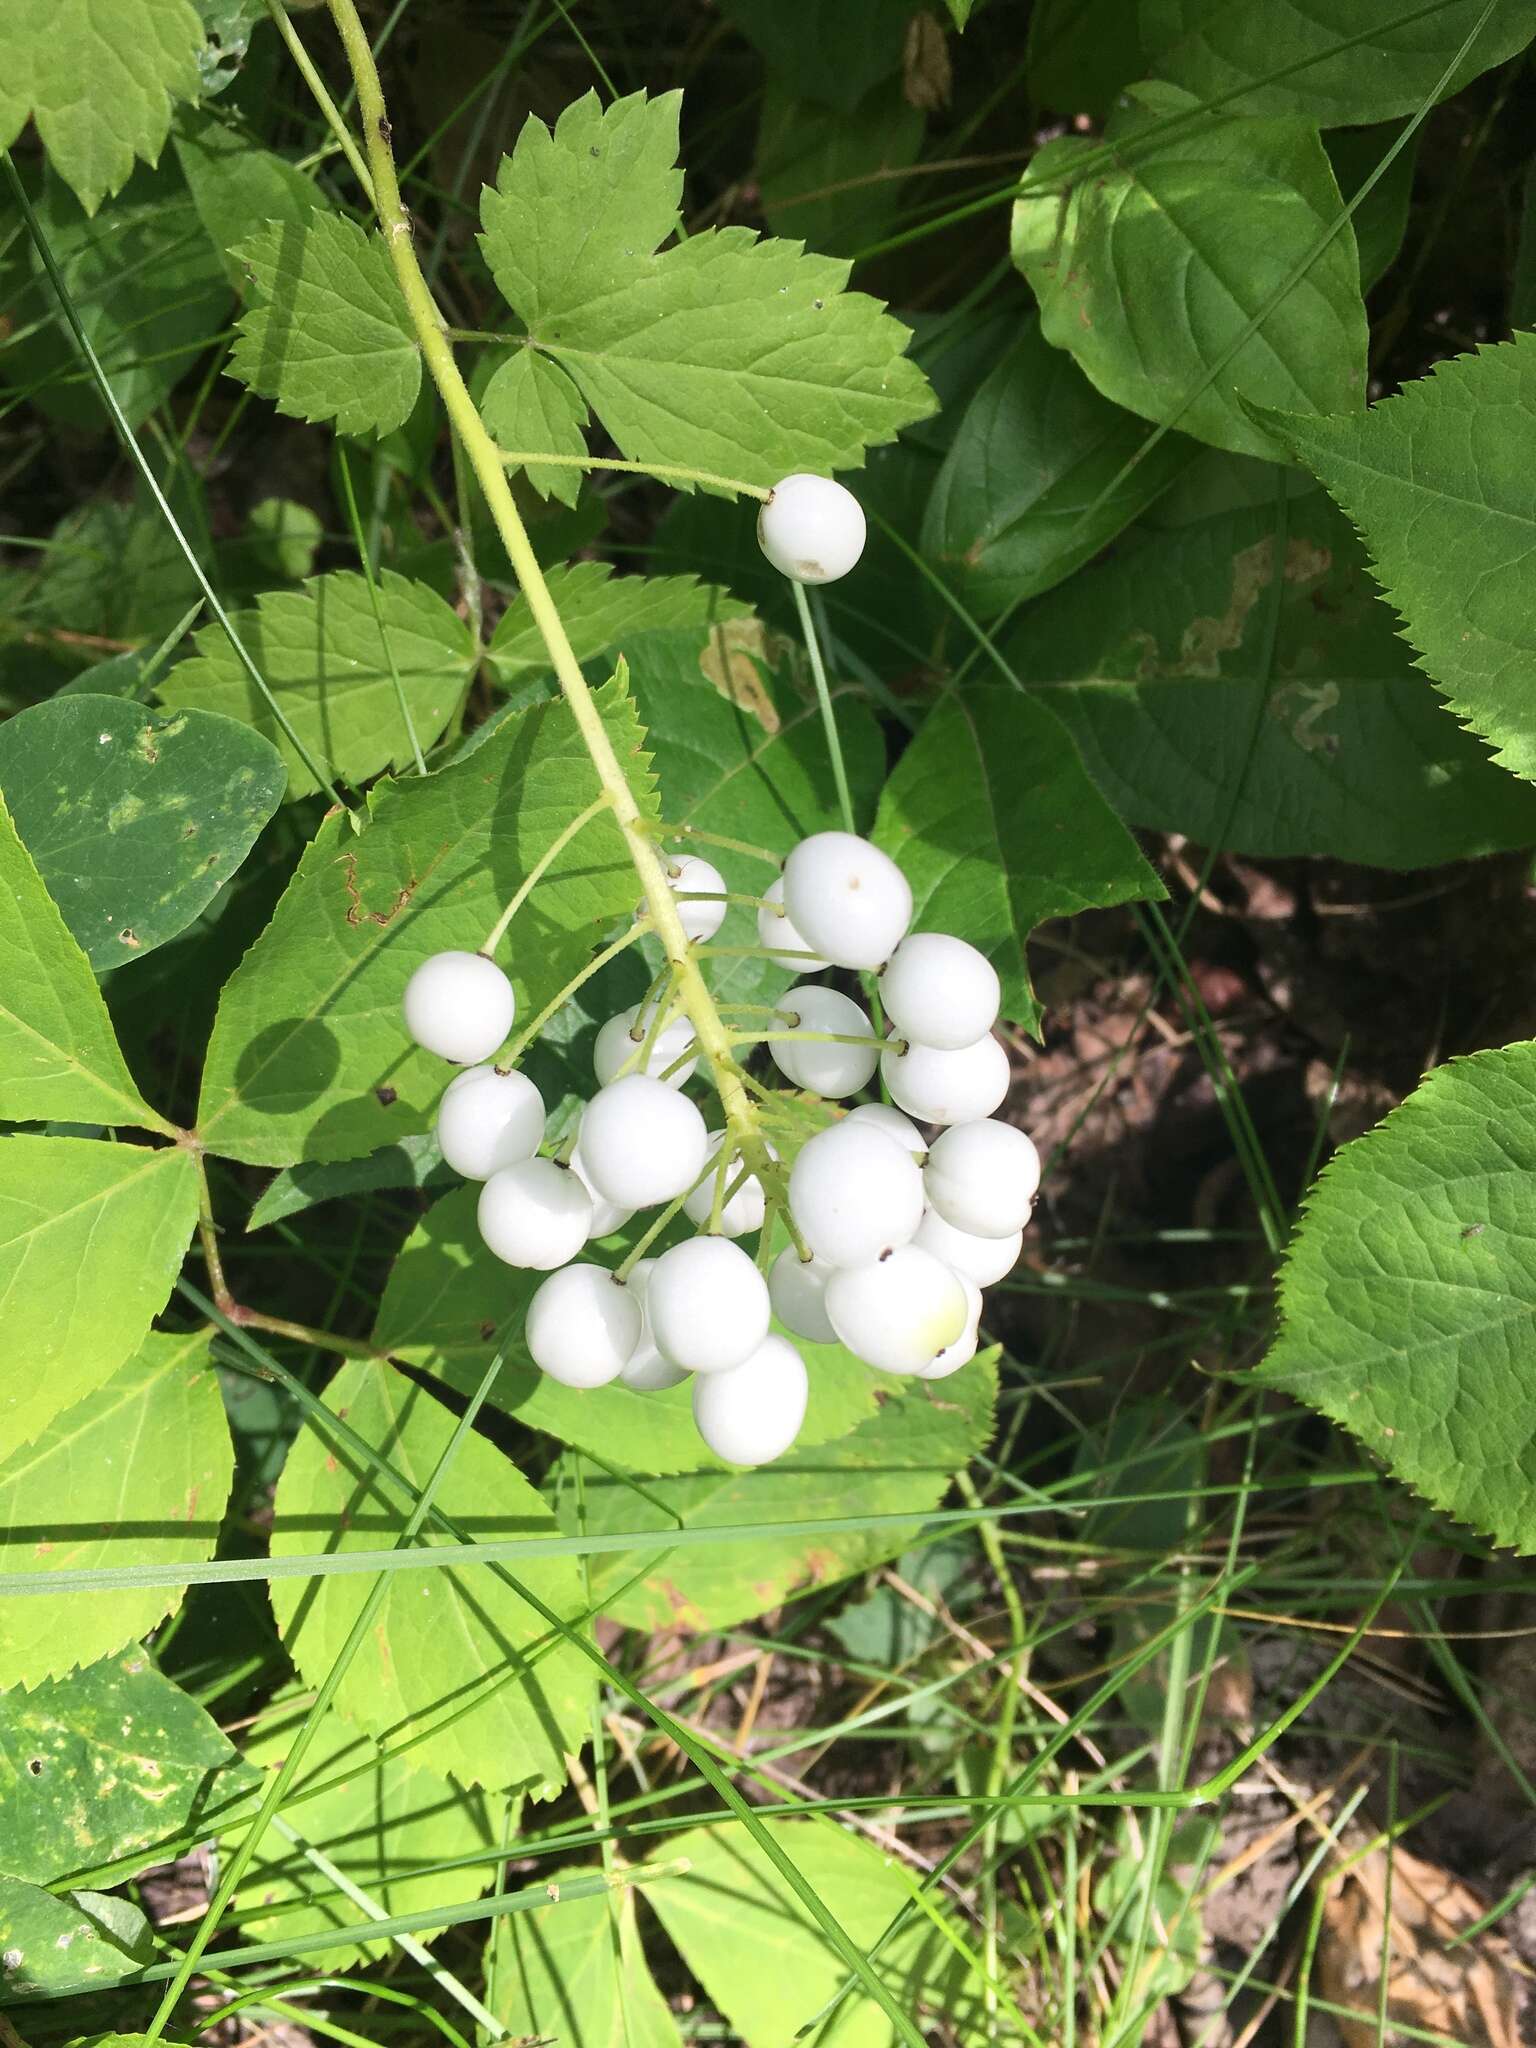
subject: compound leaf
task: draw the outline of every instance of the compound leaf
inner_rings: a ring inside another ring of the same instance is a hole
[[[247,725],[209,712],[188,709],[163,717],[123,698],[73,694],[33,706],[0,726],[0,786],[29,852],[76,940],[99,973],[173,937],[193,921],[238,867],[283,795],[286,771],[274,748]]]
[[[1458,717],[1490,743],[1501,765],[1527,778],[1536,777],[1536,633],[1527,594],[1527,564],[1536,529],[1529,489],[1530,464],[1536,452],[1536,335],[1521,333],[1511,341],[1447,361],[1357,418],[1264,417],[1264,423],[1326,486],[1366,541],[1386,595],[1401,616],[1404,632]]]
[[[42,1434],[0,1460],[0,1571],[29,1573],[201,1563],[215,1548],[233,1471],[233,1452],[205,1331],[175,1336],[151,1335],[114,1377],[55,1417]],[[155,1626],[178,1605],[185,1587],[169,1586],[10,1597],[0,1608],[0,1667],[11,1681],[28,1687],[111,1656]]]
[[[693,575],[615,577],[607,564],[589,560],[556,565],[547,572],[546,580],[579,662],[586,663],[641,634],[715,624],[750,615],[750,607],[715,584],[702,583]],[[506,608],[491,640],[487,656],[499,683],[511,692],[551,672],[548,653],[524,596],[520,593]]]
[[[238,613],[234,622],[248,652],[312,755],[355,784],[413,760],[413,749],[399,700],[402,691],[423,750],[442,733],[467,687],[475,654],[470,630],[431,587],[384,569],[377,584],[378,618],[363,574],[339,570],[312,579],[300,590],[269,591],[258,598],[256,611]],[[312,793],[318,785],[290,745],[220,626],[212,625],[196,634],[197,656],[174,666],[157,690],[165,703],[222,713],[253,726],[275,746],[287,765],[289,797]]]
[[[1364,401],[1367,334],[1357,248],[1348,223],[1317,253],[1342,210],[1338,186],[1315,127],[1298,120],[1207,118],[1162,138],[1158,123],[1196,103],[1175,88],[1149,84],[1135,89],[1099,144],[1068,136],[1036,154],[1013,216],[1013,257],[1037,294],[1045,339],[1070,352],[1103,395],[1153,420],[1238,452],[1272,455],[1268,439],[1243,409],[1241,399],[1308,412],[1344,412]],[[1286,282],[1290,286],[1240,347],[1238,339]]]
[[[882,792],[874,838],[901,865],[914,890],[913,928],[963,932],[992,959],[1003,982],[1003,1015],[1034,1030],[1041,1013],[1028,976],[1024,945],[1035,927],[1048,918],[1164,894],[1161,885],[1123,826],[1088,777],[1068,731],[1044,705],[1013,689],[985,686],[950,692],[931,713]]]
[[[506,901],[561,830],[600,793],[597,776],[566,706],[552,702],[505,719],[483,746],[433,775],[388,784],[371,792],[361,833],[335,815],[321,825],[268,926],[224,988],[205,1067],[199,1126],[210,1148],[227,1156],[273,1166],[359,1157],[425,1127],[449,1076],[441,1061],[410,1043],[400,1016],[401,995],[414,968],[437,950],[480,947]],[[548,869],[512,930],[504,958],[522,1016],[532,1016],[586,962],[615,919],[633,911],[638,887],[617,827],[602,814],[581,831]],[[641,732],[621,681],[598,697],[614,743],[645,809],[654,814]]]
[[[0,795],[0,1116],[16,1121],[47,1120],[139,1126],[162,1131],[168,1127],[144,1101],[127,1068],[89,964],[45,887]]]
[[[141,1344],[152,1318],[164,1305],[197,1218],[197,1173],[191,1153],[176,1147],[154,1149],[75,1138],[11,1135],[0,1146],[0,1360],[0,1454],[28,1441],[57,1416],[107,1381]]]
[[[463,1573],[446,1568],[391,1575],[374,1627],[348,1668],[337,1695],[338,1709],[369,1734],[395,1742],[431,1734],[421,1754],[466,1785],[507,1786],[528,1782],[539,1797],[554,1792],[565,1780],[564,1756],[587,1732],[592,1682],[589,1665],[506,1584],[480,1568]],[[398,1485],[376,1474],[345,1437],[310,1418],[295,1441],[276,1494],[273,1557],[391,1548],[398,1540],[408,1512]],[[454,1416],[433,1397],[386,1362],[361,1361],[344,1366],[326,1392],[325,1405],[417,1489],[432,1475],[454,1429]],[[436,1492],[436,1502],[472,1542],[556,1532],[550,1510],[507,1457],[473,1432],[465,1438]],[[329,1671],[373,1582],[366,1574],[275,1579],[270,1589],[287,1651],[307,1682],[318,1684]],[[562,1616],[577,1616],[585,1605],[575,1560],[553,1556],[517,1566],[515,1576]],[[417,1541],[427,1545],[452,1541],[429,1525]]]
[[[232,252],[248,274],[254,296],[238,322],[239,334],[230,358],[230,371],[289,415],[310,421],[333,420],[342,433],[383,435],[404,424],[415,403],[421,380],[421,354],[382,240],[336,215],[316,211],[307,221],[281,220],[262,227]]]
[[[203,26],[190,0],[113,0],[109,7],[92,0],[8,0],[0,36],[0,147],[12,144],[30,112],[52,163],[90,213],[128,180],[136,158],[155,163],[166,138],[174,99],[196,99],[200,84],[198,56],[204,41]]]
[[[1530,1369],[1530,1332],[1536,1300],[1536,1044],[1525,1042],[1451,1061],[1430,1074],[1375,1130],[1345,1147],[1317,1183],[1280,1276],[1281,1335],[1258,1374],[1356,1434],[1398,1476],[1442,1508],[1522,1553],[1536,1549],[1536,1396]]]

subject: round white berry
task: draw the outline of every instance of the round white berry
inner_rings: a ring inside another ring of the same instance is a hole
[[[625,1072],[643,1073],[653,1078],[665,1078],[672,1087],[681,1088],[698,1066],[698,1052],[693,1027],[685,1015],[673,1016],[653,1032],[654,1010],[637,1004],[609,1019],[598,1032],[593,1053],[594,1072],[600,1085],[606,1085]]]
[[[803,1260],[792,1245],[779,1253],[770,1269],[768,1283],[773,1312],[782,1323],[802,1338],[815,1343],[835,1343],[838,1339],[826,1313],[824,1297],[826,1283],[836,1269],[815,1258]]]
[[[923,1173],[930,1206],[955,1229],[980,1237],[1010,1237],[1028,1222],[1040,1181],[1041,1165],[1038,1151],[1025,1131],[990,1118],[956,1123],[936,1137]]]
[[[600,1089],[583,1112],[580,1136],[584,1170],[597,1194],[629,1210],[669,1201],[689,1190],[703,1169],[708,1135],[701,1113],[689,1098],[656,1079],[636,1074],[623,1077]]]
[[[646,1313],[652,1337],[661,1353],[675,1365],[696,1373],[719,1373],[742,1364],[768,1335],[770,1304],[766,1282],[750,1257],[736,1245],[720,1237],[700,1236],[673,1247],[658,1258],[646,1287]]]
[[[845,832],[831,831],[811,836],[795,847],[785,863],[783,900],[790,919],[814,951],[839,967],[875,969],[889,960],[906,933],[912,910],[911,890],[903,874],[890,857],[864,839]]]
[[[943,1379],[958,1371],[974,1357],[980,1342],[979,1326],[983,1303],[979,1287],[962,1274],[958,1276],[967,1293],[967,1322],[960,1335],[924,1368],[919,1376],[929,1380]]]
[[[816,1134],[803,1145],[791,1171],[788,1192],[791,1213],[808,1249],[825,1263],[835,1266],[861,1265],[912,1239],[922,1220],[924,1203],[921,1171],[909,1153],[886,1132],[850,1119]]]
[[[729,1371],[694,1378],[692,1404],[696,1425],[706,1445],[719,1457],[736,1465],[757,1466],[777,1458],[791,1447],[803,1423],[808,1400],[809,1382],[805,1364],[793,1344],[773,1333],[742,1364]]]
[[[680,921],[689,940],[707,941],[719,931],[728,907],[725,898],[727,885],[720,871],[710,862],[692,854],[674,856],[666,868],[669,885],[677,898]]]
[[[498,1169],[533,1157],[543,1141],[546,1109],[538,1087],[518,1070],[500,1074],[493,1066],[481,1065],[456,1074],[443,1095],[435,1132],[446,1163],[467,1179],[483,1180]]]
[[[605,1268],[578,1262],[551,1274],[535,1291],[528,1308],[525,1334],[529,1352],[542,1371],[565,1386],[587,1389],[602,1386],[618,1377],[641,1339],[641,1307],[629,1289]]]
[[[758,941],[772,956],[801,973],[813,973],[827,968],[831,963],[815,954],[783,909],[783,878],[780,874],[767,889],[757,913]]]
[[[998,1017],[1001,993],[998,973],[980,951],[965,941],[943,933],[915,933],[901,940],[880,978],[880,997],[892,1025],[899,1035],[940,1050],[959,1050],[989,1035]]]
[[[969,1299],[961,1279],[932,1254],[908,1243],[867,1264],[843,1268],[833,1275],[826,1288],[826,1311],[843,1344],[872,1367],[895,1374],[916,1375],[935,1362],[965,1331],[969,1318]]]
[[[793,986],[777,1002],[773,1026],[776,1033],[789,1033],[769,1039],[769,1050],[780,1069],[795,1086],[834,1099],[855,1093],[870,1082],[880,1055],[869,1016],[858,1004],[837,991],[818,984],[804,983]],[[860,1037],[869,1043],[851,1044],[837,1041]]]
[[[998,1040],[989,1036],[958,1050],[939,1050],[912,1042],[892,1040],[880,1057],[881,1075],[894,1101],[911,1116],[927,1123],[947,1125],[987,1118],[1003,1103],[1011,1083],[1008,1053]]]
[[[416,1043],[448,1060],[467,1065],[488,1060],[507,1039],[516,1009],[513,986],[501,968],[484,954],[457,950],[440,952],[423,962],[412,974],[403,993],[405,1027]]]
[[[631,1270],[628,1282],[629,1290],[641,1306],[642,1324],[640,1336],[635,1349],[621,1370],[619,1379],[629,1390],[645,1393],[663,1391],[687,1379],[689,1373],[662,1357],[654,1342],[646,1309],[649,1274],[656,1264],[655,1258],[642,1258]]]
[[[983,1237],[956,1229],[931,1207],[925,1216],[913,1242],[937,1256],[963,1277],[982,1287],[990,1286],[1004,1277],[1015,1265],[1022,1249],[1023,1233],[1019,1230],[1006,1237]]]
[[[867,1124],[888,1134],[907,1151],[920,1155],[926,1155],[927,1143],[914,1123],[899,1111],[885,1103],[859,1103],[847,1113],[847,1120]]]
[[[585,1168],[578,1140],[569,1162],[570,1168],[587,1190],[592,1202],[592,1215],[589,1227],[589,1241],[605,1238],[622,1228],[633,1216],[634,1210],[608,1201],[596,1191]]]
[[[806,473],[794,473],[776,484],[758,516],[759,545],[770,563],[788,578],[803,583],[821,584],[842,578],[856,565],[864,549],[867,523],[861,506],[852,493],[832,479]]]
[[[749,1174],[743,1180],[744,1163],[733,1149],[726,1171],[725,1187],[727,1191],[719,1221],[720,1233],[732,1239],[760,1230],[765,1217],[767,1199],[757,1174]],[[688,1196],[684,1205],[685,1214],[697,1225],[704,1226],[709,1220],[715,1199],[719,1160],[724,1134],[717,1132],[710,1137],[708,1154],[709,1172]]]
[[[494,1172],[482,1186],[477,1209],[478,1229],[489,1250],[511,1266],[544,1271],[555,1270],[574,1258],[588,1239],[593,1206],[586,1188],[574,1174],[549,1159],[535,1158]]]

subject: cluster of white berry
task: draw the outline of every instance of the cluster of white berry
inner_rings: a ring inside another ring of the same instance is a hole
[[[893,1104],[863,1102],[802,1144],[788,1174],[750,1117],[713,1134],[685,1087],[700,1058],[691,1023],[669,990],[608,1020],[596,1037],[596,1092],[583,1108],[574,1143],[542,1157],[547,1115],[539,1090],[522,1072],[488,1063],[507,1038],[515,1012],[512,984],[488,955],[446,951],[423,962],[404,995],[406,1028],[420,1045],[468,1067],[445,1090],[436,1130],[445,1160],[481,1188],[477,1214],[482,1240],[506,1264],[548,1273],[529,1304],[525,1339],[532,1358],[553,1380],[585,1390],[616,1382],[646,1393],[690,1379],[699,1434],[721,1458],[752,1466],[782,1455],[803,1424],[810,1382],[799,1350],[769,1328],[773,1317],[808,1342],[837,1343],[882,1372],[938,1379],[961,1368],[977,1350],[982,1291],[1016,1262],[1041,1173],[1037,1150],[1024,1132],[993,1118],[1009,1089],[1009,1059],[994,1035],[1001,989],[989,960],[966,941],[941,933],[910,933],[912,891],[890,857],[850,832],[824,832],[799,843],[760,902],[757,924],[763,953],[806,974],[833,968],[871,975],[890,1031],[881,1038],[862,1004],[827,984],[800,979],[774,1006],[764,1041],[793,1087],[836,1101],[860,1094],[879,1073]],[[791,477],[775,488],[759,527],[766,554],[797,581],[830,581],[858,560],[864,517],[847,491],[823,478]],[[729,900],[726,880],[710,862],[686,853],[667,869],[686,938],[705,943],[719,930]],[[577,1259],[584,1246],[658,1206],[664,1214],[617,1269]],[[652,1257],[638,1255],[679,1210],[699,1232]],[[734,1240],[757,1233],[756,1260]],[[780,1225],[790,1241],[773,1255]]]

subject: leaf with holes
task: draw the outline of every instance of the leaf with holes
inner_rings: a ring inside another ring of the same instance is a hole
[[[423,750],[441,735],[469,684],[475,656],[471,631],[429,586],[383,570],[377,585],[378,617],[363,574],[339,570],[310,580],[301,591],[271,591],[258,598],[256,611],[235,613],[234,625],[252,659],[312,757],[355,784],[412,761],[411,726]],[[211,625],[196,634],[197,656],[173,667],[157,691],[167,705],[217,712],[252,725],[275,746],[287,765],[289,798],[312,793],[318,785],[286,738],[220,625]]]
[[[1128,833],[1090,781],[1067,729],[1043,704],[1018,691],[987,685],[950,693],[931,713],[882,792],[874,838],[901,865],[914,891],[913,929],[962,932],[993,961],[1003,982],[1003,1015],[1033,1031],[1041,1015],[1025,962],[1025,943],[1044,919],[1136,900],[1156,900],[1165,892]]]
[[[1318,476],[1364,538],[1386,595],[1401,617],[1404,632],[1458,718],[1489,742],[1499,763],[1514,773],[1536,779],[1536,635],[1527,598],[1527,563],[1536,529],[1527,483],[1536,445],[1536,335],[1527,334],[1446,362],[1356,419],[1262,415],[1264,425]]]
[[[0,1570],[7,1574],[201,1563],[215,1548],[234,1469],[232,1449],[205,1333],[151,1337],[108,1382],[57,1415],[42,1433],[0,1460]],[[178,1606],[184,1586],[17,1596],[0,1605],[0,1668],[11,1682],[30,1686],[109,1657],[153,1628]]]
[[[1339,188],[1315,127],[1297,120],[1209,118],[1164,138],[1159,123],[1195,104],[1175,87],[1145,85],[1134,88],[1098,143],[1071,136],[1049,144],[1032,159],[1026,191],[1014,204],[1012,249],[1040,304],[1042,332],[1051,344],[1070,352],[1103,395],[1157,422],[1238,452],[1272,455],[1272,446],[1239,401],[1317,412],[1357,410],[1364,402],[1367,334],[1357,248],[1348,222],[1322,247],[1320,238],[1341,218]]]
[[[415,403],[422,379],[419,348],[382,239],[337,216],[317,210],[305,221],[287,219],[266,224],[232,251],[250,280],[251,300],[238,322],[239,337],[230,356],[229,371],[291,416],[312,421],[333,420],[342,433],[383,435],[404,424]]]
[[[137,1646],[25,1692],[0,1693],[0,1872],[52,1886],[99,1866],[132,1860],[135,1869],[163,1860],[159,1845],[175,1845],[189,1829],[206,1833],[206,1817],[256,1782],[208,1713],[156,1668],[147,1651]]]
[[[478,949],[512,893],[563,828],[601,793],[597,777],[568,708],[553,702],[508,718],[482,747],[426,779],[408,778],[373,791],[361,833],[337,815],[323,822],[269,924],[223,991],[204,1074],[199,1127],[210,1150],[248,1162],[276,1166],[360,1157],[426,1127],[450,1075],[442,1061],[411,1044],[399,1010],[405,985],[420,962],[444,948]],[[572,977],[637,899],[637,882],[617,827],[604,812],[583,828],[555,860],[514,924],[503,955],[522,1017],[530,1017]],[[646,813],[656,814],[643,738],[621,679],[598,697],[609,732]]]
[[[464,1573],[444,1569],[390,1575],[374,1627],[349,1666],[335,1699],[338,1709],[365,1731],[392,1744],[422,1737],[425,1757],[467,1786],[526,1786],[547,1797],[565,1781],[564,1755],[588,1733],[592,1682],[589,1665],[506,1584],[480,1567]],[[373,1470],[345,1436],[310,1418],[297,1437],[276,1493],[273,1556],[394,1547],[409,1513],[400,1485]],[[325,1393],[325,1405],[398,1474],[419,1490],[431,1476],[454,1431],[454,1416],[433,1397],[386,1362],[344,1365]],[[556,1525],[544,1502],[505,1455],[473,1432],[463,1440],[436,1493],[436,1503],[474,1543],[554,1532]],[[270,1592],[288,1653],[307,1682],[318,1685],[329,1672],[374,1581],[366,1575],[274,1579]],[[585,1608],[576,1560],[553,1556],[511,1568],[555,1612],[575,1619]],[[426,1545],[454,1542],[429,1523],[418,1540]]]
[[[169,1127],[145,1102],[127,1068],[89,964],[45,887],[0,795],[0,1116],[16,1121],[49,1120],[136,1126],[163,1131]],[[0,749],[11,725],[0,726]]]
[[[637,1928],[635,1890],[630,1886],[574,1899],[561,1899],[561,1887],[599,1873],[579,1866],[555,1870],[547,1880],[552,1903],[501,1917],[493,1923],[486,1950],[487,1995],[502,2026],[514,2039],[557,2038],[565,2048],[683,2048],[679,2028],[647,1965]]]
[[[195,1161],[187,1150],[14,1134],[0,1143],[0,1357],[8,1362],[0,1383],[0,1455],[26,1442],[70,1406],[102,1386],[141,1344],[153,1316],[162,1308],[181,1264],[196,1219],[198,1190]]]
[[[934,408],[923,373],[902,355],[908,333],[872,298],[845,290],[850,266],[735,227],[700,232],[658,254],[652,252],[677,229],[681,175],[675,169],[679,94],[631,95],[604,109],[592,92],[563,111],[553,131],[531,118],[482,203],[482,247],[497,283],[540,350],[599,416],[627,459],[698,467],[767,487],[792,470],[857,466],[870,444],[885,441]],[[562,416],[574,422],[579,409],[563,395]]]
[[[76,940],[99,973],[175,936],[197,917],[238,867],[283,795],[286,771],[275,750],[246,724],[201,710],[158,715],[124,699],[81,694],[37,705],[0,725],[0,786],[24,842]]]
[[[1536,1551],[1536,1395],[1529,1369],[1529,1337],[1536,1296],[1536,1044],[1525,1042],[1455,1060],[1437,1069],[1373,1131],[1345,1147],[1320,1177],[1283,1267],[1280,1287],[1281,1333],[1257,1376],[1306,1402],[1358,1436],[1394,1473],[1443,1509],[1520,1552]]]

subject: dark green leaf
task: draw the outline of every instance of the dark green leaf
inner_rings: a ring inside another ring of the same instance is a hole
[[[807,99],[818,100],[845,113],[852,111],[872,85],[900,71],[911,0],[860,0],[858,5],[826,5],[824,0],[722,0],[721,10],[763,54],[772,76]]]
[[[771,83],[764,94],[757,141],[757,169],[763,215],[775,234],[793,236],[830,255],[854,256],[888,232],[899,210],[903,189],[900,173],[916,160],[926,128],[924,114],[909,102],[897,77],[878,82],[852,109],[835,109],[797,96]]]
[[[247,1232],[260,1229],[324,1202],[381,1189],[439,1189],[455,1184],[458,1178],[444,1164],[434,1133],[407,1136],[365,1157],[329,1163],[303,1163],[283,1169],[271,1181],[253,1208],[246,1225]]]
[[[1352,221],[1359,253],[1362,289],[1368,292],[1397,258],[1407,228],[1418,149],[1417,134],[1397,155],[1354,213]],[[1325,144],[1344,202],[1352,201],[1368,177],[1375,172],[1398,138],[1402,128],[1396,123],[1374,127],[1336,130],[1326,135]]]

